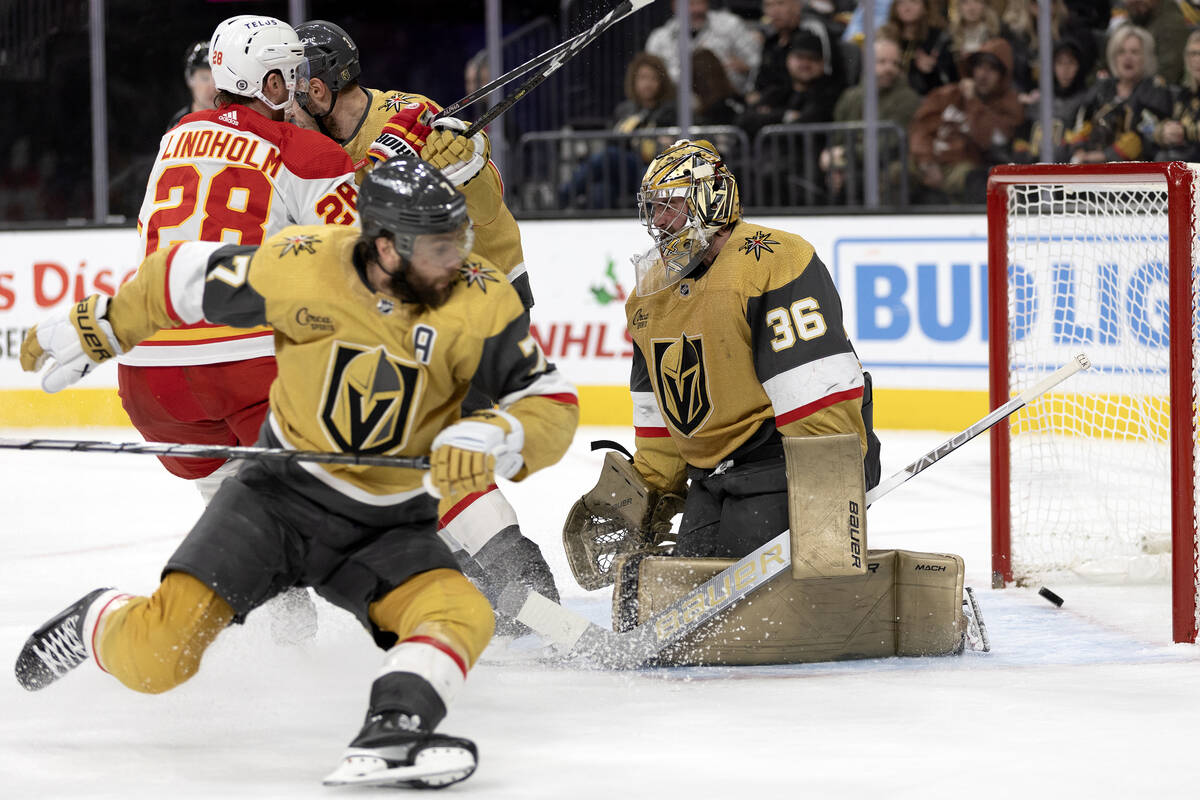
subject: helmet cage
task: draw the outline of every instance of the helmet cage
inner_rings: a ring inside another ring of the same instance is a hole
[[[659,258],[644,257],[635,260],[643,270],[653,269],[656,261],[669,273],[656,279],[646,275],[639,283],[646,288],[669,286],[691,273],[698,266],[716,232],[740,218],[740,202],[735,180],[715,149],[706,141],[679,140],[655,159],[648,168],[637,197],[640,220],[654,241]]]

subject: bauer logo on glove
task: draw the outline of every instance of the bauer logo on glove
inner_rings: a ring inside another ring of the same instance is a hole
[[[27,332],[21,346],[20,361],[23,371],[36,372],[49,360],[53,364],[42,377],[42,388],[49,393],[57,392],[75,383],[101,363],[124,352],[107,317],[110,298],[102,295],[91,295],[66,309],[51,316],[36,325]]]

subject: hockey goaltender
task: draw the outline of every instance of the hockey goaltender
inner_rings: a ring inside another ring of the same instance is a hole
[[[631,459],[609,451],[598,484],[574,505],[564,526],[564,542],[575,577],[587,589],[613,584],[613,629],[626,632],[687,596],[677,616],[718,603],[725,592],[747,591],[760,578],[739,571],[700,598],[695,588],[782,532],[790,529],[792,564],[713,621],[682,637],[658,656],[666,664],[762,664],[963,652],[970,622],[963,605],[963,562],[959,555],[867,550],[865,490],[880,482],[879,443],[872,430],[871,385],[844,331],[841,303],[831,276],[809,242],[796,235],[743,220],[735,177],[710,142],[680,140],[657,156],[645,174],[638,199],[641,219],[655,243],[636,263],[637,285],[625,307],[634,349],[631,377],[636,449]],[[671,534],[672,517],[683,511],[679,531]]]

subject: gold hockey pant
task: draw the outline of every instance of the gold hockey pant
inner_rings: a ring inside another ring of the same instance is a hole
[[[179,685],[196,673],[205,650],[235,616],[231,606],[206,585],[187,573],[173,572],[166,575],[158,588],[150,597],[137,597],[102,617],[96,637],[96,657],[101,666],[129,688],[146,693],[161,693]],[[401,641],[413,636],[429,636],[447,644],[472,666],[492,636],[495,615],[484,596],[460,573],[444,568],[417,574],[370,605],[370,619],[382,629],[395,633]]]

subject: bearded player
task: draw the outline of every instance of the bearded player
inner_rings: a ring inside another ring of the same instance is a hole
[[[316,128],[341,144],[354,162],[359,180],[376,164],[398,154],[417,155],[440,169],[464,195],[473,225],[477,252],[496,265],[521,297],[527,309],[533,305],[517,224],[503,201],[503,186],[495,165],[488,159],[488,139],[482,132],[468,139],[460,135],[467,125],[455,119],[440,120],[435,131],[427,122],[441,107],[423,95],[400,91],[382,91],[362,86],[357,80],[361,71],[358,48],[345,30],[330,22],[315,19],[296,27],[304,43],[308,62],[301,69],[306,79],[306,92],[297,93],[296,122]],[[538,545],[522,534],[514,509],[495,485],[481,492],[443,498],[439,510],[443,534],[455,549],[463,567],[495,605],[503,588],[514,579],[555,600],[559,595],[551,571]],[[491,401],[476,392],[466,397],[463,413],[487,408]],[[518,633],[524,630],[501,618],[498,624],[501,633]]]

